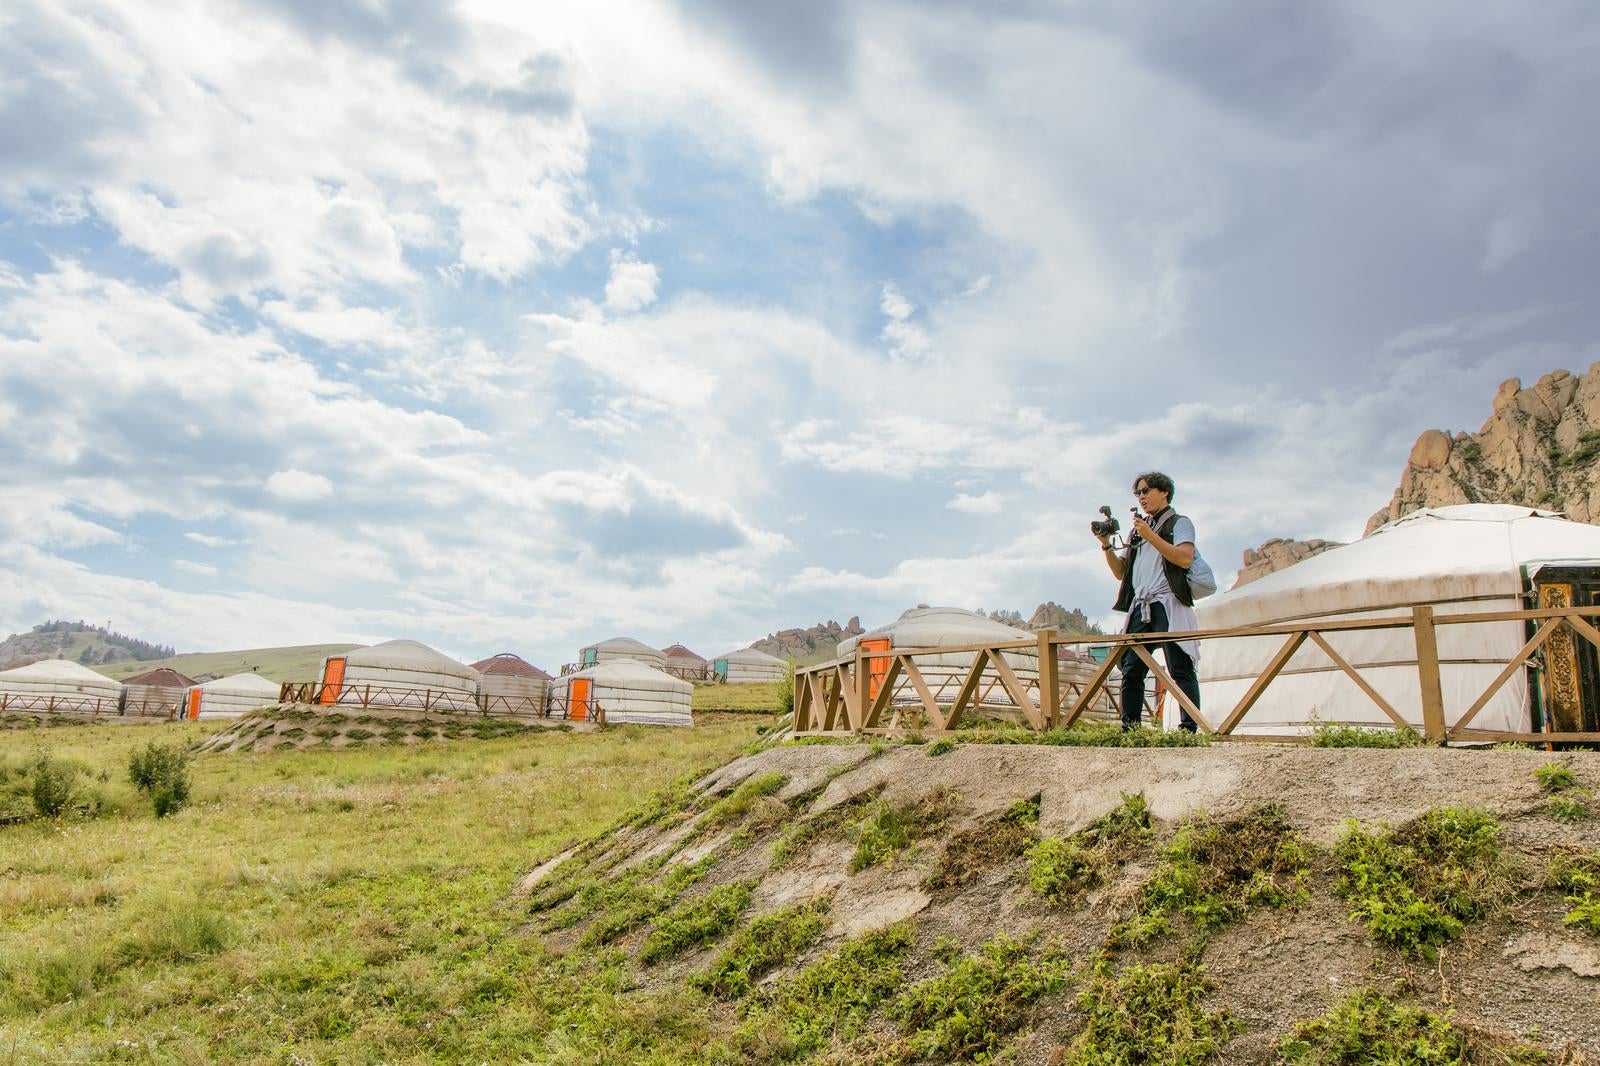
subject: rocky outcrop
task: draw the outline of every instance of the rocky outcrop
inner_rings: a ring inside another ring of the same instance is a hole
[[[1571,519],[1587,522],[1600,521],[1600,366],[1598,362],[1580,377],[1562,369],[1548,373],[1526,389],[1516,377],[1501,384],[1494,399],[1490,417],[1476,433],[1452,433],[1436,429],[1426,430],[1416,441],[1391,502],[1368,520],[1366,532],[1420,508],[1477,502],[1513,503],[1565,512]]]
[[[832,620],[804,629],[794,628],[779,631],[753,643],[751,648],[779,658],[804,659],[824,652],[830,657],[841,640],[864,633],[859,617],[851,617],[843,627]]]
[[[1258,549],[1244,549],[1241,568],[1232,588],[1238,588],[1267,575],[1333,548],[1341,546],[1341,542],[1332,542],[1320,539],[1299,540],[1275,538],[1264,542]]]
[[[1075,608],[1069,610],[1052,601],[1048,601],[1039,605],[1026,623],[1026,627],[1032,630],[1051,628],[1065,635],[1078,635],[1099,634],[1102,630],[1089,620],[1081,609]]]

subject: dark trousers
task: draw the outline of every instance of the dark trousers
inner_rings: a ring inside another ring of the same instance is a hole
[[[1121,707],[1123,729],[1137,728],[1141,723],[1145,684],[1149,671],[1147,664],[1130,648],[1124,654],[1120,664],[1122,674]],[[1176,685],[1191,699],[1196,707],[1200,707],[1200,693],[1197,673],[1192,658],[1176,644],[1145,644],[1146,649],[1162,648],[1167,670]],[[1140,617],[1141,612],[1136,608],[1130,615],[1126,633],[1133,634],[1171,631],[1165,607],[1162,603],[1150,603],[1145,618]],[[1181,720],[1179,727],[1193,733],[1198,728],[1187,710],[1180,704]]]

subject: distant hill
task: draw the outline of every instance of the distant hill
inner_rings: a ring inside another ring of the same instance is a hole
[[[323,657],[362,647],[356,644],[326,644],[253,649],[176,655],[158,661],[124,662],[94,666],[102,674],[120,680],[153,668],[167,666],[192,678],[203,679],[254,671],[274,681],[316,681]]]
[[[781,630],[751,644],[752,648],[780,658],[791,658],[803,664],[823,661],[834,657],[838,643],[848,637],[859,635],[863,632],[859,617],[853,617],[843,626],[832,620],[803,629],[796,628]]]
[[[115,663],[144,663],[174,656],[175,648],[155,644],[81,621],[56,620],[34,625],[29,632],[12,635],[0,644],[0,669],[6,669],[45,659],[65,659],[91,666]]]

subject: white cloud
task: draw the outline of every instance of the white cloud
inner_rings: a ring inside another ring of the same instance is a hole
[[[999,514],[1003,507],[1003,497],[997,493],[990,491],[976,496],[965,494],[959,494],[946,502],[945,507],[952,510],[976,514]]]
[[[215,576],[220,572],[217,566],[182,559],[173,561],[174,568],[187,572],[203,576]]]
[[[183,533],[185,538],[209,548],[220,548],[234,546],[240,542],[228,538],[191,531]]]
[[[333,493],[333,482],[323,475],[291,469],[274,472],[265,481],[263,487],[270,495],[289,502],[307,502],[328,497]]]
[[[655,266],[613,251],[611,259],[611,270],[605,289],[605,306],[611,310],[621,312],[638,311],[656,300],[656,290],[660,280]]]

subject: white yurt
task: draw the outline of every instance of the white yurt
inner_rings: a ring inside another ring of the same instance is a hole
[[[500,716],[542,716],[546,713],[548,689],[551,679],[550,675],[513,653],[502,652],[473,664],[471,668],[479,672],[479,706],[486,714]]]
[[[713,661],[713,671],[726,682],[732,684],[782,681],[786,674],[787,665],[785,661],[754,649],[746,648],[716,657]]]
[[[946,607],[920,607],[907,610],[894,622],[838,643],[838,656],[852,655],[858,645],[866,652],[885,652],[899,649],[930,648],[1035,639],[1033,632],[1006,625],[965,609]],[[914,661],[936,702],[946,706],[953,703],[977,653],[965,651],[916,657]],[[1007,650],[1004,657],[1035,706],[1040,704],[1037,647]],[[991,665],[987,667],[978,694],[983,703],[998,706],[1015,705]],[[896,683],[892,702],[897,705],[920,705],[920,700],[912,682],[903,673]],[[887,671],[889,660],[887,656],[871,660],[871,671],[880,677]]]
[[[253,672],[245,672],[214,679],[195,685],[187,691],[183,716],[192,719],[234,718],[262,707],[278,703],[281,690],[280,684]]]
[[[1436,616],[1524,609],[1533,606],[1540,586],[1555,582],[1600,566],[1600,528],[1525,506],[1472,504],[1419,510],[1387,524],[1360,541],[1336,548],[1202,602],[1196,609],[1203,630],[1305,621],[1405,616],[1414,603],[1432,603]],[[1361,726],[1389,726],[1393,722],[1315,643],[1306,643],[1240,723],[1237,733],[1305,733],[1310,719]],[[1454,726],[1530,636],[1525,622],[1437,626],[1445,725]],[[1414,631],[1409,628],[1323,634],[1330,644],[1414,727],[1422,728]],[[1201,645],[1202,710],[1214,725],[1227,715],[1284,642],[1284,636],[1208,640]],[[1525,670],[1518,670],[1469,724],[1472,729],[1525,732],[1538,728],[1541,711],[1531,693]]]
[[[325,658],[316,702],[327,705],[398,707],[445,711],[476,711],[479,672],[419,642],[410,640],[394,640]]]
[[[60,659],[51,659],[0,672],[0,715],[15,711],[51,711],[119,715],[125,691],[124,685],[77,663]]]
[[[665,663],[665,657],[662,651],[628,637],[615,637],[580,649],[579,668],[586,668],[604,662],[618,660],[633,660],[660,669]]]
[[[194,680],[172,669],[163,667],[147,671],[125,679],[126,693],[123,704],[123,715],[136,717],[179,718],[183,712],[187,693],[196,684]]]
[[[602,710],[606,724],[640,724],[689,726],[693,724],[691,710],[693,684],[634,660],[612,660],[553,680],[551,684],[551,706],[572,720],[591,720]]]
[[[710,674],[708,661],[680,643],[662,649],[664,660],[663,670],[675,676],[690,680],[707,680]]]

